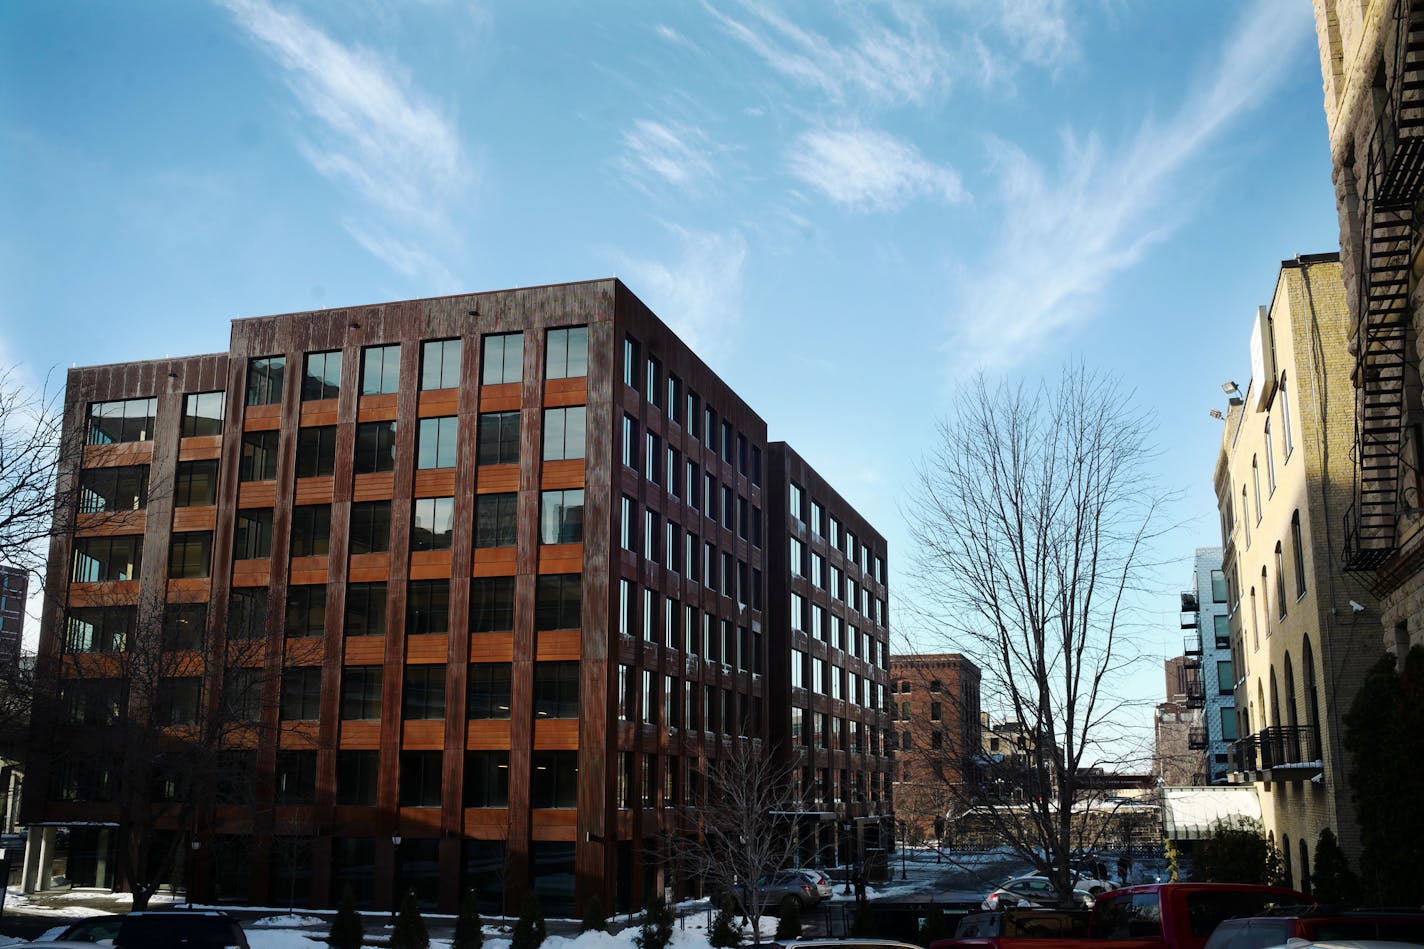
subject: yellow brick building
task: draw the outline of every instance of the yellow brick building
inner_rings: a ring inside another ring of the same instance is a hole
[[[1223,533],[1223,567],[1228,583],[1232,664],[1216,674],[1233,676],[1239,736],[1232,749],[1231,780],[1255,787],[1266,827],[1285,856],[1291,885],[1308,888],[1311,858],[1322,828],[1333,830],[1353,860],[1360,848],[1347,785],[1341,719],[1378,651],[1376,604],[1360,575],[1345,572],[1340,561],[1344,513],[1351,501],[1354,394],[1350,381],[1349,317],[1338,255],[1325,253],[1282,262],[1272,303],[1258,310],[1251,341],[1251,382],[1233,389],[1214,477]]]

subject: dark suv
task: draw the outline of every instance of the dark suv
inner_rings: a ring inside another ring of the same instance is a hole
[[[1211,934],[1204,949],[1263,949],[1267,947],[1282,946],[1290,939],[1311,941],[1380,940],[1409,943],[1424,943],[1424,913],[1356,912],[1282,915],[1229,919],[1222,921]]]
[[[114,941],[115,949],[249,949],[249,944],[238,922],[226,913],[215,911],[145,911],[131,913],[124,917]]]

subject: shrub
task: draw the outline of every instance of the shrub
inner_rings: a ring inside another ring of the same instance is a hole
[[[736,915],[729,902],[724,901],[718,910],[713,920],[708,936],[710,946],[714,949],[736,949],[740,944],[741,938],[740,929],[736,922]]]
[[[389,945],[393,949],[428,949],[430,942],[428,933],[417,905],[413,891],[407,891],[400,908],[392,933]]]
[[[1322,903],[1352,906],[1360,900],[1360,881],[1351,870],[1345,855],[1332,831],[1324,827],[1316,843],[1311,881],[1314,897]]]
[[[880,932],[871,905],[864,897],[857,897],[855,911],[849,935],[858,938],[879,938]]]
[[[607,931],[607,916],[600,897],[595,893],[585,902],[579,932],[600,931]]]
[[[332,949],[360,949],[363,943],[364,931],[360,917],[356,910],[352,889],[349,885],[344,888],[338,911],[334,919],[326,941]]]
[[[482,921],[478,910],[478,895],[475,889],[469,889],[462,900],[459,915],[456,922],[450,949],[482,949],[483,943]]]
[[[1211,835],[1197,844],[1193,860],[1193,880],[1205,882],[1278,885],[1283,881],[1284,869],[1280,853],[1275,843],[1268,837],[1260,820],[1238,816],[1217,821],[1212,827]]]
[[[639,949],[666,949],[672,938],[675,918],[672,910],[662,895],[658,894],[651,899],[645,908],[643,922],[639,933],[634,940]]]
[[[520,914],[513,929],[510,949],[539,949],[547,935],[547,927],[535,894],[532,889],[526,889],[521,899]]]
[[[791,897],[786,897],[780,909],[780,915],[774,937],[779,940],[800,938],[802,932],[801,909],[799,901]]]

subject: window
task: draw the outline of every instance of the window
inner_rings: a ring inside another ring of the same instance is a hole
[[[298,430],[297,441],[296,478],[327,476],[333,475],[337,432],[336,426],[323,426],[302,428]]]
[[[277,404],[282,401],[285,360],[284,356],[271,356],[250,359],[248,363],[245,397],[245,405],[250,406]]]
[[[344,636],[382,636],[385,632],[386,601],[387,587],[385,582],[349,584],[347,591],[344,630]]]
[[[514,577],[479,577],[471,581],[470,628],[472,632],[497,632],[512,631],[514,627]]]
[[[304,359],[304,370],[301,385],[301,401],[311,401],[338,398],[343,354],[339,351],[308,353]]]
[[[516,527],[517,493],[499,493],[476,496],[476,525],[475,548],[512,547],[516,545]]]
[[[636,552],[636,505],[632,498],[625,495],[620,498],[620,545],[622,549],[632,552]]]
[[[227,635],[229,640],[247,641],[266,638],[268,598],[267,588],[242,588],[233,590],[230,596]]]
[[[216,504],[216,490],[218,474],[218,460],[178,461],[175,474],[175,507],[203,506],[210,506]]]
[[[811,571],[810,578],[813,585],[821,589],[825,589],[826,581],[826,566],[824,557],[813,552],[810,556]]]
[[[1252,474],[1254,497],[1256,512],[1256,522],[1259,527],[1262,516],[1260,485],[1259,465],[1257,457],[1253,455],[1252,464]]]
[[[326,599],[326,587],[322,585],[289,586],[285,608],[284,631],[286,638],[304,638],[317,637],[324,634]]]
[[[661,440],[649,430],[645,435],[644,477],[651,483],[657,485],[661,484],[659,465],[661,458]]]
[[[234,538],[234,559],[240,560],[266,558],[270,556],[271,549],[273,513],[271,509],[240,509],[237,514]]]
[[[462,342],[458,338],[423,342],[422,347],[421,378],[420,389],[431,390],[457,388],[460,383],[460,368],[462,349]]]
[[[540,544],[558,544],[581,543],[583,538],[583,515],[584,489],[542,491],[540,514]]]
[[[543,457],[545,461],[583,459],[585,450],[586,406],[572,406],[560,408],[544,409],[544,450]]]
[[[1218,695],[1230,695],[1233,691],[1235,681],[1234,677],[1233,664],[1231,660],[1217,661]]]
[[[168,604],[164,611],[162,635],[162,648],[167,651],[189,651],[201,649],[206,638],[206,629],[207,605],[202,603],[192,604]]]
[[[803,576],[805,571],[804,564],[804,545],[793,536],[789,541],[789,563],[791,575],[795,577]]]
[[[106,513],[139,510],[146,506],[148,482],[148,466],[126,466],[85,469],[81,472],[79,510],[83,513]]]
[[[1268,496],[1273,495],[1276,487],[1276,481],[1274,463],[1274,450],[1271,429],[1271,421],[1268,417],[1265,423],[1264,429],[1265,449],[1268,486]]]
[[[581,575],[577,574],[538,575],[536,585],[536,630],[578,629],[581,622]]]
[[[358,474],[392,471],[394,467],[396,444],[396,421],[380,421],[378,422],[358,423],[356,427],[353,472]]]
[[[841,536],[841,524],[837,518],[831,517],[829,521],[829,532],[828,539],[829,543],[832,548],[839,549]]]
[[[210,577],[212,538],[212,532],[173,533],[170,549],[169,566],[169,579],[196,578]]]
[[[1234,708],[1220,708],[1221,737],[1223,741],[1238,741],[1237,717]]]
[[[500,808],[508,806],[509,767],[509,753],[505,751],[468,751],[465,756],[464,795],[463,806],[467,808]]]
[[[494,385],[520,382],[522,378],[523,346],[523,333],[515,333],[483,336],[483,367],[481,381],[483,385]]]
[[[244,432],[242,439],[238,473],[240,482],[275,480],[277,471],[279,431]]]
[[[399,787],[398,804],[403,807],[439,807],[441,802],[442,751],[402,751],[399,755]]]
[[[619,591],[617,629],[620,635],[633,636],[635,619],[634,614],[636,608],[635,597],[635,590],[632,581],[625,578],[619,578]]]
[[[306,505],[293,508],[291,531],[291,557],[325,556],[329,553],[330,521],[331,509],[329,505]]]
[[[577,791],[578,769],[576,751],[536,751],[532,752],[533,775],[530,784],[530,807],[535,808],[574,808],[577,803]]]
[[[685,402],[686,408],[685,422],[688,435],[697,439],[700,435],[699,423],[701,416],[700,399],[697,393],[691,389],[687,389]]]
[[[407,592],[406,611],[406,631],[408,635],[445,635],[449,628],[449,579],[444,579],[410,581]]]
[[[389,345],[368,347],[362,350],[362,369],[360,394],[364,396],[394,393],[398,391],[399,378],[400,344]]]
[[[656,358],[649,355],[646,364],[646,383],[644,387],[645,397],[650,404],[657,405],[662,397],[661,364]]]
[[[174,726],[191,725],[197,723],[201,701],[202,679],[193,675],[192,677],[166,677],[159,680],[154,703],[154,718],[160,726]]]
[[[391,510],[391,501],[353,502],[350,512],[349,543],[350,553],[354,555],[385,552],[389,549],[389,541]]]
[[[1225,615],[1217,615],[1213,617],[1215,646],[1219,650],[1230,649],[1229,617]]]
[[[343,669],[341,691],[341,720],[380,720],[383,670],[381,666],[348,666]]]
[[[336,804],[346,806],[374,806],[377,802],[377,795],[379,772],[379,752],[372,750],[349,751],[339,750],[336,755]]]
[[[543,718],[564,718],[575,719],[579,717],[579,663],[575,660],[554,662],[535,662],[534,667],[534,714],[536,721]]]
[[[222,434],[225,403],[225,392],[219,392],[185,394],[181,427],[181,437],[209,436]]]
[[[729,422],[724,419],[721,424],[721,454],[724,462],[731,464],[734,460],[735,440],[733,427]]]
[[[714,408],[709,404],[705,404],[703,415],[703,440],[705,445],[715,453],[717,449],[717,439],[718,433],[717,414]]]
[[[507,663],[476,663],[469,666],[467,684],[467,715],[469,719],[509,719],[511,706],[511,665]]]
[[[1251,542],[1250,525],[1248,516],[1249,512],[1247,487],[1243,484],[1242,489],[1242,498],[1241,509],[1242,515],[1241,522],[1243,526],[1245,538],[1245,544],[1249,548]]]
[[[825,530],[825,513],[824,506],[813,498],[810,503],[810,528],[817,537],[824,536]]]
[[[477,442],[478,465],[517,464],[519,460],[520,415],[518,411],[480,413]]]
[[[412,551],[450,550],[452,543],[453,533],[454,497],[420,498],[414,501],[410,541]]]
[[[675,374],[669,372],[666,379],[666,403],[665,408],[667,416],[670,421],[680,423],[682,419],[683,408],[682,404],[681,381]]]
[[[1279,619],[1285,619],[1287,612],[1287,602],[1285,592],[1284,563],[1283,558],[1282,545],[1278,540],[1274,549],[1274,556],[1276,575],[1276,594],[1278,602]]]
[[[1306,577],[1304,565],[1302,535],[1299,510],[1293,512],[1291,524],[1293,561],[1295,575],[1297,600],[1306,593]]]
[[[403,686],[403,720],[428,720],[443,719],[445,700],[445,665],[409,665],[405,667]]]
[[[656,563],[659,559],[658,543],[659,539],[659,518],[656,512],[650,509],[644,509],[644,540],[643,553],[647,559]]]
[[[136,607],[92,607],[88,608],[72,608],[67,617],[66,634],[64,648],[67,653],[101,653],[122,652],[130,638],[136,618]]]
[[[1227,602],[1227,592],[1224,572],[1220,570],[1212,570],[1210,574],[1210,578],[1213,602],[1219,603],[1223,603]]]
[[[930,719],[933,721],[943,721],[943,707],[941,702],[930,702]]]
[[[546,379],[576,378],[587,375],[587,326],[549,329],[546,339]]]
[[[622,350],[623,358],[622,368],[624,385],[630,388],[636,389],[638,384],[638,369],[640,364],[638,342],[631,337],[625,337]]]
[[[457,452],[458,418],[453,416],[446,417],[424,418],[420,420],[417,441],[417,469],[453,468],[456,464]]]
[[[280,717],[288,721],[316,720],[320,719],[321,667],[287,667],[282,671]]]

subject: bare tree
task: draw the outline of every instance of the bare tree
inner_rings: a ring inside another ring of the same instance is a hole
[[[789,865],[796,848],[796,823],[802,812],[800,797],[795,790],[794,769],[767,756],[758,743],[743,741],[728,745],[722,757],[712,764],[706,776],[706,799],[696,813],[696,826],[667,839],[667,852],[676,866],[701,881],[719,902],[726,901],[750,921],[755,940],[759,942],[768,875]]]
[[[906,512],[917,553],[914,570],[925,608],[958,647],[981,665],[984,706],[1001,711],[1000,752],[977,756],[976,798],[965,802],[1002,842],[1050,877],[1063,904],[1071,904],[1073,881],[1068,862],[1075,852],[1093,846],[1103,823],[1074,817],[1106,796],[1091,768],[1119,761],[1127,703],[1117,685],[1137,656],[1129,640],[1132,608],[1165,497],[1154,489],[1145,469],[1152,452],[1148,420],[1108,378],[1078,367],[1064,370],[1056,386],[991,388],[981,376],[962,396],[957,412],[938,427],[937,439],[917,471],[917,486]]]
[[[47,548],[42,542],[50,535],[55,508],[63,414],[62,392],[46,383],[36,390],[24,382],[15,368],[0,368],[0,563],[24,569],[37,579],[42,579]]]

